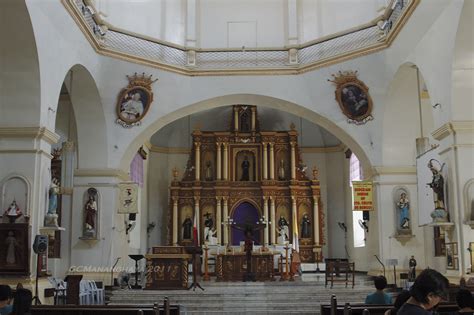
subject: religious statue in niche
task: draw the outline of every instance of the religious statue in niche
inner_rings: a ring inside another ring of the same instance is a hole
[[[279,236],[277,242],[278,240],[278,244],[283,245],[289,240],[289,229],[288,222],[284,216],[280,216],[279,220],[278,221],[278,230]]]
[[[190,216],[188,215],[185,219],[182,224],[183,230],[183,240],[190,240],[192,237],[192,229],[193,223]]]
[[[9,231],[8,234],[7,238],[5,239],[6,249],[7,247],[6,258],[6,265],[8,265],[12,266],[17,264],[18,260],[19,243],[18,242],[13,231]]]
[[[414,282],[416,277],[416,270],[417,262],[414,257],[413,255],[412,255],[409,261],[409,270],[408,279],[410,282]]]
[[[356,125],[364,124],[368,121],[373,119],[371,113],[373,105],[372,100],[368,92],[369,88],[361,81],[357,77],[357,71],[339,71],[337,75],[332,74],[333,78],[327,80],[336,84],[335,97],[344,115],[348,118],[348,122],[358,124]]]
[[[240,131],[243,132],[250,132],[251,130],[251,124],[250,119],[251,115],[249,115],[249,109],[247,106],[243,106],[245,107],[242,107],[243,111],[240,116]]]
[[[398,213],[398,223],[397,230],[400,231],[409,231],[410,229],[410,224],[409,209],[410,205],[406,192],[401,192],[400,197],[396,204],[397,205]]]
[[[22,214],[22,212],[18,206],[15,199],[14,199],[10,205],[5,211],[4,215],[8,217],[9,221],[9,223],[15,223],[16,219],[20,217]]]
[[[136,72],[133,76],[127,76],[129,83],[127,87],[121,90],[118,97],[117,106],[117,120],[115,122],[126,128],[140,125],[142,120],[148,111],[153,100],[153,95],[151,87],[151,84],[157,81],[157,79],[153,80],[151,75],[146,77],[145,72],[138,76]]]
[[[207,161],[206,163],[205,174],[205,180],[208,181],[212,181],[213,179],[212,168],[211,161]]]
[[[44,225],[46,226],[53,227],[58,227],[58,216],[57,212],[58,202],[58,196],[60,193],[59,181],[57,178],[53,177],[50,186],[48,196],[49,194],[48,203],[48,209],[45,217],[45,221]]]
[[[445,208],[444,182],[444,178],[441,172],[445,166],[444,162],[441,166],[441,163],[435,159],[431,159],[428,164],[428,167],[432,173],[432,179],[431,183],[426,183],[433,191],[433,195],[435,208],[431,215],[429,215],[433,218],[433,222],[448,222],[448,214]],[[434,165],[438,163],[438,167]]]
[[[243,181],[249,181],[250,179],[250,174],[249,176],[250,170],[250,163],[246,154],[244,157],[243,163],[242,161],[241,165],[242,171],[242,175],[240,180]]]
[[[83,234],[83,238],[93,239],[97,239],[97,230],[98,206],[97,208],[98,191],[94,188],[89,188],[87,191],[87,201],[84,207],[84,221]]]
[[[213,219],[211,213],[208,212],[204,214],[205,218],[204,223],[205,228],[204,229],[204,234],[205,242],[211,245],[215,245],[214,242],[218,240],[214,237],[214,234],[217,232],[213,230],[214,224]]]
[[[278,170],[278,176],[279,180],[284,180],[286,179],[285,172],[285,166],[283,158],[282,160],[281,158]]]
[[[304,213],[302,218],[301,229],[301,237],[304,238],[310,238],[310,220],[307,213]]]

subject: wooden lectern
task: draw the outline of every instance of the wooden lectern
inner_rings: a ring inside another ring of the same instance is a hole
[[[67,275],[64,281],[67,283],[66,294],[66,304],[68,304],[79,305],[80,303],[79,295],[80,291],[80,282],[84,276],[80,275]]]

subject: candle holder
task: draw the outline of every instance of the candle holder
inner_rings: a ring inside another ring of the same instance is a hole
[[[226,250],[227,252],[231,252],[232,251],[231,240],[231,226],[237,223],[230,217],[226,217],[228,218],[223,222],[222,221],[222,225],[226,225],[227,226],[228,240],[226,246]]]
[[[210,277],[208,272],[208,253],[209,249],[208,245],[204,245],[203,247],[204,251],[204,272],[205,272],[203,277],[203,281],[210,281]]]
[[[271,225],[271,221],[270,221],[264,216],[262,216],[256,223],[257,226],[261,226],[266,227]],[[268,240],[267,238],[267,242],[264,242],[262,250],[265,252],[268,251]],[[264,231],[264,233],[268,233],[268,231]]]

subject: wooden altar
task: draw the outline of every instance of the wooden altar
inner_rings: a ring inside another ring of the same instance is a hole
[[[242,281],[247,270],[246,256],[246,252],[239,252],[237,253],[217,254],[216,265],[216,281]],[[252,260],[251,264],[252,268],[251,272],[255,275],[255,280],[260,281],[269,281],[274,280],[273,267],[275,254],[270,252],[265,252],[261,253],[252,253]]]
[[[159,247],[153,247],[152,254],[145,255],[146,261],[146,281],[145,288],[146,290],[169,289],[188,289],[188,261],[192,258],[190,254],[187,254],[184,247],[176,246],[161,246]]]
[[[229,130],[221,131],[202,131],[197,129],[192,133],[193,145],[184,174],[179,180],[178,165],[173,170],[173,180],[170,187],[170,195],[168,223],[168,245],[188,245],[192,243],[192,229],[194,218],[198,219],[197,224],[199,244],[228,245],[238,245],[244,239],[243,235],[231,228],[231,224],[266,224],[265,228],[260,230],[254,236],[256,243],[266,246],[277,244],[284,245],[285,241],[293,243],[293,228],[298,226],[302,255],[302,262],[316,262],[314,251],[324,245],[324,215],[320,197],[320,184],[317,178],[317,169],[313,173],[313,180],[308,179],[305,173],[307,167],[302,162],[298,144],[298,134],[293,123],[287,131],[261,131],[256,106],[233,105]],[[288,239],[282,241],[279,237],[279,221],[282,217],[287,223]],[[322,256],[318,254],[317,259],[321,262]]]

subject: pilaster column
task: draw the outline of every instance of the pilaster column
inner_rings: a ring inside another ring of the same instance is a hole
[[[256,109],[255,107],[251,107],[252,116],[251,117],[251,129],[252,127],[251,131],[256,131]]]
[[[297,45],[298,43],[298,9],[297,0],[288,0],[287,3],[287,25],[288,41],[288,45]]]
[[[272,141],[270,144],[269,142],[270,148],[270,179],[273,180],[275,179],[275,171],[274,154],[274,144]]]
[[[224,224],[224,245],[228,246],[227,245],[229,242],[229,227],[227,223],[228,221],[228,199],[227,197],[223,197],[223,206],[224,218],[224,222],[226,222],[226,224]]]
[[[320,242],[319,237],[319,213],[318,196],[313,196],[314,203],[313,204],[313,221],[314,237],[314,241],[315,245],[319,245]]]
[[[221,180],[221,147],[221,143],[219,142],[217,142],[217,175],[217,180]]]
[[[267,156],[267,152],[268,148],[267,147],[267,143],[265,142],[262,143],[263,147],[263,178],[264,180],[268,179],[268,167],[267,163],[268,159]]]
[[[200,180],[200,142],[195,142],[195,180],[198,181]]]
[[[195,196],[194,198],[195,204],[194,203],[195,218],[197,218],[197,222],[195,222],[197,229],[197,235],[198,240],[197,242],[199,246],[200,242],[200,197]]]
[[[238,111],[238,107],[234,107],[234,131],[238,131],[239,129],[239,122]]]
[[[296,144],[295,142],[291,142],[291,180],[295,180],[296,178],[296,147],[295,149]]]
[[[224,143],[224,151],[223,172],[223,178],[224,180],[228,180],[228,143]]]
[[[295,235],[295,233],[294,228],[298,226],[298,222],[295,222],[296,219],[297,221],[297,202],[296,197],[292,196],[292,221],[291,219],[292,228],[292,240],[293,248],[296,248],[294,247],[295,245],[297,240],[294,240],[293,238]]]
[[[270,233],[271,237],[271,244],[276,244],[276,230],[275,230],[277,225],[276,220],[275,202],[275,198],[274,197],[270,197],[270,201],[271,225]]]
[[[187,0],[186,3],[186,46],[189,47],[196,47],[196,24],[197,26],[196,19],[196,12],[197,8],[196,0]]]
[[[267,222],[266,225],[264,229],[264,246],[267,247],[268,247],[269,242],[268,244],[269,239],[268,234],[268,230],[269,223],[268,225],[269,220],[268,213],[268,197],[264,196],[263,198],[264,204],[263,203],[264,216],[264,220],[268,221]]]
[[[217,244],[220,245],[221,245],[222,241],[222,221],[223,223],[222,216],[221,202],[222,197],[216,197],[217,200],[216,205],[216,220],[217,240]]]
[[[179,245],[178,244],[178,200],[177,196],[172,198],[173,202],[173,206],[172,223],[173,228],[172,239],[172,244],[175,246]]]

